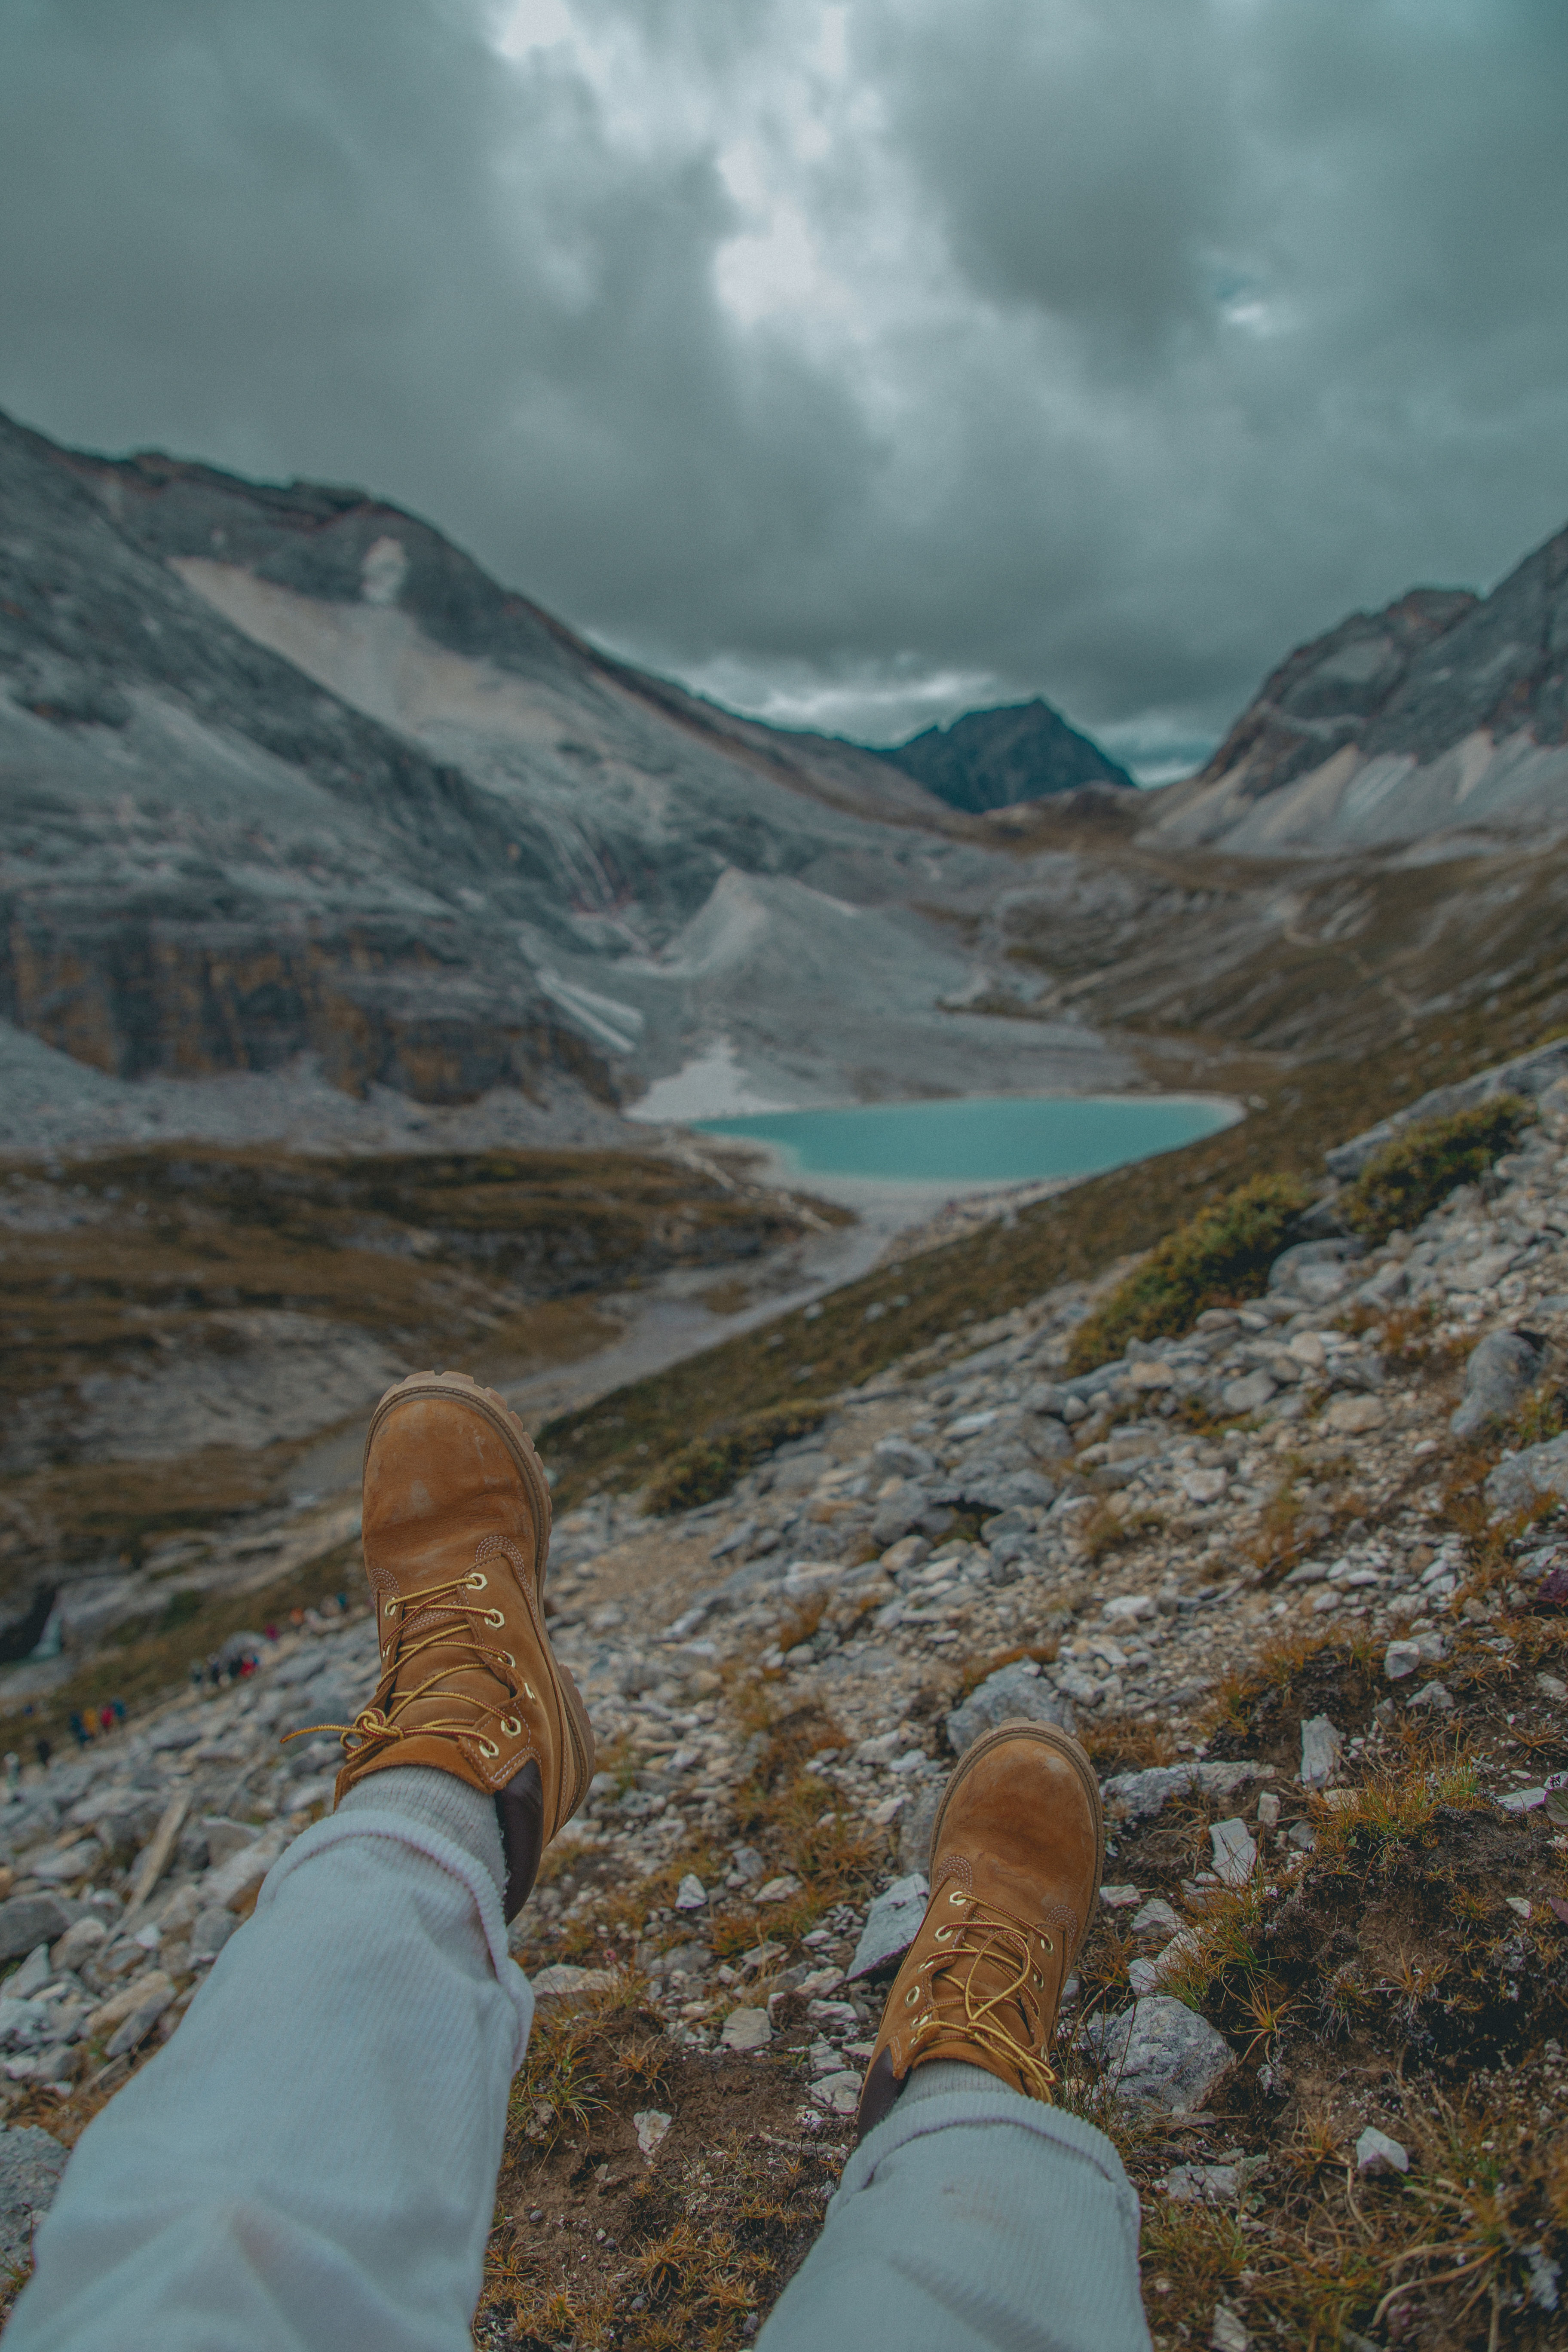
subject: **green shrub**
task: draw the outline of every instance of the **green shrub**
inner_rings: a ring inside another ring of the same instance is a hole
[[[1535,1117],[1532,1107],[1516,1096],[1499,1096],[1474,1108],[1400,1129],[1373,1156],[1339,1205],[1351,1229],[1375,1245],[1396,1229],[1411,1231],[1457,1186],[1478,1179],[1517,1141],[1521,1129]]]
[[[694,1508],[722,1496],[752,1465],[785,1443],[816,1430],[830,1410],[827,1400],[807,1399],[760,1412],[682,1448],[650,1486],[644,1505],[645,1513],[655,1517]]]
[[[1285,1246],[1292,1222],[1312,1198],[1307,1184],[1293,1176],[1256,1177],[1165,1237],[1075,1334],[1068,1357],[1068,1372],[1086,1371],[1121,1354],[1130,1339],[1184,1333],[1205,1307],[1232,1305],[1260,1291],[1273,1259]]]

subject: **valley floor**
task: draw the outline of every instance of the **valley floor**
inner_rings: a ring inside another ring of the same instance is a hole
[[[1111,1841],[1105,1888],[1058,2030],[1059,2095],[1112,2132],[1144,2200],[1144,2290],[1156,2344],[1543,2347],[1558,2341],[1568,2259],[1568,1542],[1557,1395],[1568,1331],[1568,1105],[1561,1086],[1497,1175],[1371,1254],[1291,1261],[1262,1296],[1070,1379],[1070,1338],[1107,1285],[1066,1284],[810,1406],[811,1427],[700,1507],[649,1520],[631,1496],[595,1496],[557,1523],[551,1588],[555,1641],[586,1695],[600,1770],[513,1936],[541,1998],[534,2043],[517,2085],[478,2336],[486,2346],[744,2344],[809,2242],[839,2167],[898,1934],[889,1889],[923,1868],[934,1801],[955,1752],[998,1715],[1073,1716],[1102,1776]],[[257,1661],[245,1680],[167,1701],[19,1780],[0,1819],[8,1865],[0,1947],[22,1963],[4,2014],[6,2119],[62,2147],[173,2032],[271,1862],[330,1800],[332,1743],[277,1744],[294,1725],[346,1720],[370,1685],[374,1643],[342,1531],[344,1600],[235,1633],[226,1654]],[[1536,1334],[1545,1379],[1468,1438],[1449,1427],[1475,1344],[1505,1327]],[[1171,2014],[1180,2009],[1189,2065],[1172,2074]],[[129,1882],[141,1872],[138,1933],[124,1932]],[[25,2253],[26,2217],[12,2200],[10,2252]]]

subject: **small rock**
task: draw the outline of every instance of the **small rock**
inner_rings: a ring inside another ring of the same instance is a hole
[[[539,1971],[531,1980],[536,1999],[558,1998],[605,1990],[613,1981],[613,1972],[606,1969],[591,1969],[557,1962]]]
[[[1256,1764],[1205,1761],[1176,1766],[1152,1767],[1140,1771],[1115,1775],[1102,1784],[1101,1798],[1108,1809],[1113,1809],[1118,1819],[1131,1823],[1154,1817],[1171,1798],[1195,1790],[1222,1800],[1229,1799],[1246,1781],[1261,1776]]]
[[[142,2006],[163,2001],[173,1997],[174,1986],[167,1974],[161,1969],[144,1972],[103,2002],[88,2017],[88,2033],[96,2038],[132,2016]]]
[[[53,1971],[49,1946],[40,1943],[5,1981],[0,1991],[6,2000],[27,2000],[47,1982]]]
[[[675,1908],[683,1911],[694,1911],[705,1907],[708,1899],[706,1891],[701,1881],[695,1874],[688,1873],[680,1880],[675,1899]]]
[[[1235,2203],[1241,2187],[1241,2168],[1236,2164],[1199,2164],[1175,2166],[1159,2184],[1163,2193],[1178,2202]]]
[[[1424,1708],[1435,1714],[1445,1715],[1454,1711],[1457,1702],[1442,1680],[1432,1680],[1413,1695],[1407,1703],[1409,1709]]]
[[[1266,1790],[1259,1794],[1257,1805],[1257,1817],[1260,1828],[1270,1832],[1278,1826],[1280,1811],[1280,1799],[1275,1791]]]
[[[1182,1923],[1178,1915],[1164,1898],[1154,1897],[1143,1905],[1135,1914],[1131,1924],[1131,1931],[1137,1935],[1159,1933],[1173,1936],[1179,1931]]]
[[[201,1889],[204,1906],[231,1906],[261,1882],[282,1850],[287,1832],[279,1826],[275,1826],[248,1844],[238,1849],[205,1876]]]
[[[1423,1662],[1421,1650],[1417,1642],[1406,1639],[1396,1639],[1389,1643],[1384,1654],[1384,1669],[1386,1676],[1391,1682],[1405,1680],[1416,1672]]]
[[[722,2029],[721,2041],[724,2047],[738,2052],[752,2052],[765,2047],[772,2039],[773,2029],[765,2009],[738,2008],[730,2012]]]
[[[1250,2352],[1251,2336],[1238,2315],[1231,2307],[1218,2303],[1215,2309],[1209,2341],[1210,2352]]]
[[[1568,1431],[1561,1435],[1526,1448],[1500,1461],[1487,1478],[1485,1488],[1486,1500],[1493,1508],[1510,1513],[1529,1507],[1541,1496],[1551,1493],[1568,1499]]]
[[[105,2058],[110,2060],[136,2050],[174,1999],[174,1989],[165,1976],[163,1985],[154,1989],[151,1980],[143,1980],[143,1998],[137,2007],[124,2019],[105,2045]]]
[[[59,1897],[50,1894],[34,1895],[13,1896],[0,1904],[0,1962],[18,1958],[33,1950],[40,1941],[52,1943],[63,1936],[73,1922]]]
[[[847,1975],[852,1982],[901,1958],[918,1933],[929,1898],[929,1886],[924,1874],[913,1873],[895,1882],[872,1903]]]
[[[859,2074],[849,2071],[840,2070],[826,2074],[813,2082],[807,2095],[815,2105],[829,2112],[844,2116],[853,2116],[858,2105],[861,2085]]]
[[[1157,1603],[1151,1593],[1136,1593],[1113,1597],[1106,1601],[1102,1610],[1102,1618],[1107,1624],[1132,1623],[1144,1619],[1151,1619],[1158,1615]]]
[[[79,1969],[92,1952],[107,1939],[108,1929],[102,1920],[89,1916],[75,1922],[55,1944],[50,1957],[53,1969],[58,1971]]]
[[[1234,1818],[1212,1825],[1210,1832],[1215,1871],[1224,1884],[1233,1886],[1243,1885],[1249,1880],[1257,1863],[1257,1847],[1243,1821]]]
[[[1199,2106],[1234,2063],[1231,2047],[1208,2021],[1171,1995],[1156,1994],[1139,1999],[1131,2010],[1110,2018],[1100,2013],[1084,2026],[1085,2037],[1097,2051],[1105,2074],[1120,2096],[1134,2106],[1169,2114],[1184,2114]]]
[[[947,1719],[947,1737],[953,1752],[962,1756],[977,1738],[1004,1721],[1017,1718],[1051,1723],[1070,1732],[1076,1728],[1076,1717],[1069,1699],[1043,1680],[1031,1661],[1017,1661],[989,1675]]]
[[[757,1891],[754,1900],[760,1904],[783,1903],[800,1891],[801,1883],[797,1877],[785,1873],[768,1881]]]
[[[234,1913],[225,1907],[205,1908],[196,1916],[192,1928],[189,1949],[192,1967],[206,1965],[216,1958],[240,1924]]]
[[[1102,1885],[1100,1893],[1100,1899],[1107,1907],[1114,1910],[1135,1907],[1141,1902],[1141,1890],[1132,1884]]]
[[[929,1877],[931,1835],[944,1785],[935,1780],[918,1790],[904,1808],[900,1822],[900,1864],[902,1874]]]
[[[68,2159],[68,2151],[54,2137],[38,2127],[0,2127],[0,2264],[24,2268],[30,2260],[33,2229],[49,2210]]]
[[[1331,1400],[1323,1416],[1325,1425],[1335,1434],[1358,1435],[1370,1433],[1386,1425],[1389,1409],[1381,1398],[1366,1394],[1338,1395]]]
[[[922,1476],[935,1469],[935,1458],[924,1448],[909,1438],[894,1433],[881,1438],[872,1448],[874,1459],[888,1470],[913,1479]]]
[[[1519,1398],[1540,1378],[1546,1359],[1534,1335],[1498,1329],[1483,1339],[1471,1354],[1467,1366],[1465,1395],[1448,1422],[1451,1433],[1459,1439],[1473,1436],[1493,1420],[1504,1419]]]
[[[1196,1505],[1205,1506],[1217,1501],[1225,1493],[1229,1484],[1229,1473],[1217,1467],[1187,1469],[1179,1473],[1177,1483],[1187,1498]]]
[[[635,2113],[633,2119],[640,2152],[651,2163],[656,2151],[668,2134],[672,2123],[672,2116],[665,2111],[644,2110]]]
[[[255,1844],[259,1832],[253,1825],[238,1822],[226,1817],[204,1817],[196,1826],[205,1840],[208,1864],[215,1867],[227,1861],[233,1854]]]
[[[1411,2167],[1408,2153],[1401,2144],[1377,2128],[1368,2126],[1356,2141],[1355,2151],[1358,2173],[1373,2175],[1386,2171],[1406,2174]]]
[[[1227,1413],[1243,1414],[1258,1411],[1274,1396],[1277,1384],[1265,1370],[1256,1369],[1243,1376],[1226,1382],[1222,1391],[1224,1407]]]
[[[1342,1735],[1325,1715],[1303,1720],[1300,1726],[1301,1752],[1300,1779],[1305,1788],[1324,1789],[1335,1777],[1342,1761],[1343,1745]]]

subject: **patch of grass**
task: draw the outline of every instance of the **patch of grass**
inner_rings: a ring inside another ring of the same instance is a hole
[[[1397,1229],[1411,1231],[1453,1190],[1483,1175],[1499,1157],[1514,1146],[1524,1125],[1534,1119],[1533,1107],[1517,1097],[1500,1096],[1470,1108],[1400,1129],[1375,1154],[1337,1204],[1347,1224],[1373,1245]]]
[[[1556,1438],[1568,1424],[1568,1398],[1557,1378],[1549,1376],[1531,1391],[1517,1409],[1510,1423],[1510,1443],[1519,1448]]]
[[[1259,1292],[1274,1258],[1287,1244],[1295,1220],[1308,1205],[1311,1195],[1305,1182],[1286,1174],[1254,1178],[1167,1235],[1074,1334],[1068,1360],[1069,1373],[1084,1372],[1123,1353],[1129,1339],[1148,1339],[1186,1332],[1206,1307],[1232,1306]]]
[[[1118,1514],[1107,1499],[1100,1499],[1079,1519],[1075,1538],[1083,1554],[1096,1566],[1113,1551],[1134,1543],[1160,1530],[1165,1523],[1158,1512],[1138,1508]]]
[[[1125,1716],[1098,1716],[1079,1727],[1079,1738],[1103,1780],[1116,1773],[1171,1764],[1178,1759],[1174,1738],[1165,1726]]]
[[[660,2087],[664,2062],[659,2021],[644,2008],[647,1983],[632,1970],[618,1970],[610,1987],[577,1999],[552,2001],[536,2018],[523,2068],[515,2079],[509,2101],[509,2121],[533,2147],[548,2148],[563,2134],[586,2131],[595,2117],[628,2084],[654,2097]]]
[[[783,1444],[813,1433],[828,1415],[830,1402],[820,1398],[809,1398],[750,1415],[684,1447],[649,1486],[645,1507],[649,1515],[659,1516],[696,1508],[726,1494],[752,1465]]]

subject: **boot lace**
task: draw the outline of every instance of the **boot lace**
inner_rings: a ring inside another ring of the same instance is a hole
[[[1030,2095],[1049,2104],[1058,2076],[1042,2053],[1047,2032],[1044,1979],[1031,1945],[1039,1945],[1047,1956],[1055,1950],[1051,1936],[990,1905],[953,1892],[949,1900],[968,1906],[964,1916],[935,1929],[935,1941],[942,1947],[918,1965],[915,1982],[903,1996],[911,2008],[923,1991],[930,2005],[913,2023],[911,2037],[923,2057],[947,2042],[977,2045],[1019,2074]],[[1029,2039],[1022,2040],[1014,2026],[1020,2016]]]
[[[339,1735],[346,1760],[362,1763],[408,1736],[445,1735],[472,1738],[488,1762],[500,1754],[499,1745],[485,1735],[492,1726],[512,1738],[524,1729],[520,1706],[524,1698],[537,1703],[537,1694],[519,1672],[514,1654],[485,1642],[481,1630],[503,1625],[503,1613],[463,1596],[485,1591],[489,1580],[478,1567],[467,1574],[382,1604],[382,1617],[396,1621],[393,1644],[372,1699],[347,1725],[325,1724],[303,1728],[286,1736],[289,1739],[328,1733]],[[450,1687],[447,1678],[477,1670],[504,1685],[503,1704],[489,1706],[471,1693]],[[402,1689],[396,1686],[411,1662],[438,1647],[449,1653],[433,1673]],[[427,1717],[406,1731],[399,1720],[410,1707],[434,1698],[462,1713]]]

